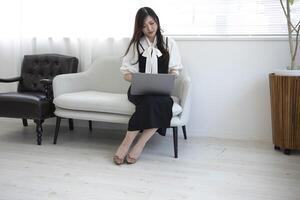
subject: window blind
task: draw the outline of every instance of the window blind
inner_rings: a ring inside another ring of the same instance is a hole
[[[208,0],[187,0],[183,1],[175,0],[166,0],[162,1],[158,0],[142,0],[140,5],[151,7],[158,12],[162,22],[163,27],[168,34],[209,35],[276,35],[287,34],[287,29],[286,20],[279,0]],[[291,10],[294,23],[297,23],[300,19],[300,1],[295,0]]]
[[[96,37],[106,36],[111,37],[130,37],[133,31],[134,19],[137,10],[143,6],[148,6],[154,9],[161,21],[161,25],[165,34],[172,35],[287,35],[287,29],[286,20],[281,7],[279,0],[186,0],[108,0],[14,0],[0,0],[0,22],[1,28],[0,35],[12,37],[24,36],[67,37],[73,36]],[[300,0],[295,0],[292,8],[292,19],[295,24],[300,20]]]

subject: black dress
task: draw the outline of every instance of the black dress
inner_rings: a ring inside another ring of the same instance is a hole
[[[128,131],[133,131],[138,130],[142,131],[145,129],[158,128],[157,132],[161,135],[165,136],[167,127],[170,127],[170,123],[173,114],[172,111],[173,102],[172,98],[168,95],[132,95],[130,91],[132,90],[130,86],[127,93],[129,101],[133,103],[136,107],[135,111],[131,117],[128,124]],[[169,59],[162,56],[158,58],[158,73],[168,73],[169,69],[168,70]],[[146,58],[142,56],[143,52],[139,56],[138,60],[139,64],[139,73],[145,73],[146,62]],[[166,47],[168,42],[166,40]],[[144,49],[141,44],[142,49]]]

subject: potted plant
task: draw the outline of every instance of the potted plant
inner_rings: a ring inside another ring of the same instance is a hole
[[[287,25],[288,37],[290,53],[290,64],[286,70],[277,70],[273,73],[269,74],[271,105],[272,128],[272,132],[274,147],[277,150],[283,149],[284,153],[289,155],[292,149],[300,149],[300,71],[297,67],[296,58],[298,48],[300,27],[300,20],[295,23],[291,18],[291,7],[295,0],[285,0],[287,1],[280,0],[281,6],[287,21]]]

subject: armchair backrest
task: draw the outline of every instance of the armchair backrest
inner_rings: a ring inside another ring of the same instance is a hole
[[[23,92],[27,91],[34,92],[43,92],[43,86],[40,82],[41,79],[53,79],[56,75],[60,74],[71,73],[76,73],[78,68],[78,59],[75,57],[68,56],[56,54],[40,54],[36,55],[25,55],[22,63],[21,72],[22,81],[19,82],[18,88],[18,92]]]
[[[100,91],[106,92],[121,93],[126,93],[129,87],[130,83],[124,80],[120,70],[122,59],[121,57],[111,56],[107,56],[109,57],[100,57],[98,58],[92,63],[87,71],[88,77],[89,77],[89,81],[90,89]]]

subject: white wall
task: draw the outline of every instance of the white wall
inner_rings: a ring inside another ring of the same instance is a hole
[[[271,140],[271,123],[269,91],[268,73],[275,69],[283,68],[289,64],[289,52],[287,40],[279,39],[262,39],[235,39],[231,40],[227,39],[221,39],[177,40],[180,48],[184,65],[188,67],[193,84],[192,111],[190,121],[188,125],[189,134],[198,135],[242,139]]]
[[[249,39],[195,38],[191,39],[187,38],[175,38],[178,44],[181,53],[184,66],[188,68],[193,83],[192,104],[192,110],[189,123],[187,126],[188,135],[218,137],[238,139],[265,140],[271,140],[271,124],[268,75],[273,69],[283,68],[289,64],[289,54],[288,43],[286,39],[278,38],[253,38]],[[96,127],[112,128],[117,129],[127,127],[122,125],[94,123]],[[75,120],[75,126],[87,126],[89,123]],[[54,124],[56,120],[47,120],[46,123]],[[300,60],[298,56],[298,65]]]

